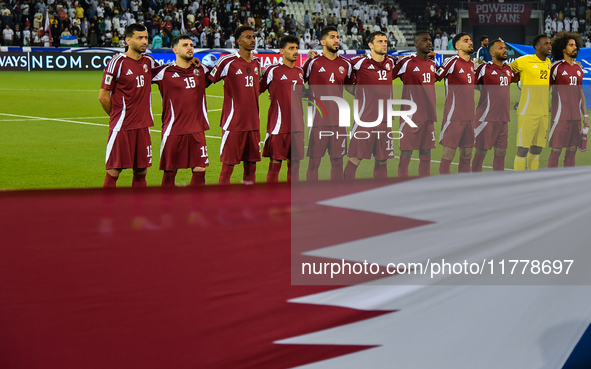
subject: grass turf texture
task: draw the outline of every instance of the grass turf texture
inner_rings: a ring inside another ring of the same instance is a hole
[[[64,188],[101,187],[105,174],[104,158],[108,132],[108,117],[101,108],[98,98],[102,72],[2,72],[0,88],[0,125],[2,129],[0,141],[0,189]],[[207,88],[209,116],[211,131],[206,132],[210,165],[207,170],[206,180],[208,184],[217,184],[221,167],[219,152],[222,132],[219,123],[221,115],[223,91],[222,83],[218,83]],[[163,173],[158,170],[161,135],[161,101],[157,87],[152,86],[155,125],[152,129],[153,165],[148,171],[147,181],[150,186],[160,185]],[[516,122],[515,110],[511,111],[512,120],[509,124],[509,144],[505,164],[505,168],[512,169],[515,154]],[[260,97],[261,121],[261,140],[264,140],[269,102],[266,92]],[[444,101],[444,86],[440,83],[437,87],[439,122],[435,123],[437,138],[440,131]],[[363,160],[357,172],[358,178],[372,178],[374,160]],[[264,157],[257,167],[257,182],[265,182],[269,159]],[[437,174],[443,148],[438,144],[432,155],[432,173]],[[188,185],[191,174],[189,169],[178,171],[176,185]],[[118,186],[131,186],[132,170],[124,170],[118,182]],[[324,158],[321,166],[320,179],[328,179],[330,175],[328,159]],[[589,165],[591,158],[590,154],[578,152],[576,165]],[[396,158],[388,161],[389,177],[396,176],[398,162]],[[235,169],[232,179],[232,183],[240,183],[242,178],[242,168],[240,164]],[[545,148],[540,159],[540,168],[546,167],[549,149]],[[411,175],[416,175],[418,168],[418,160],[412,160],[409,169]],[[512,104],[518,101],[520,91],[512,84]],[[493,154],[489,152],[483,166],[492,167]],[[286,180],[286,165],[282,166],[280,180]],[[306,158],[302,163],[301,175],[304,179],[307,162]],[[395,154],[399,156],[398,142],[395,140]],[[457,172],[457,166],[452,165],[452,172]],[[418,158],[418,152],[414,152],[413,158]],[[398,128],[397,120],[393,129]]]

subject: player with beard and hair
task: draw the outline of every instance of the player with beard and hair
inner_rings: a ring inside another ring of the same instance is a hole
[[[153,82],[158,84],[162,98],[163,105],[162,122],[162,142],[160,152],[160,170],[164,171],[162,186],[174,186],[177,170],[183,168],[192,168],[191,186],[201,185],[205,184],[205,174],[206,168],[209,164],[205,132],[210,129],[207,114],[205,90],[211,82],[207,77],[209,70],[204,64],[197,68],[190,63],[193,58],[193,44],[189,36],[181,35],[172,40],[172,49],[176,56],[175,62],[154,69]]]
[[[248,26],[239,26],[234,33],[239,49],[238,53],[225,56],[219,59],[215,67],[210,71],[209,78],[214,83],[224,80],[224,95],[221,122],[223,133],[220,151],[220,159],[222,163],[219,184],[229,184],[235,165],[242,161],[244,167],[243,184],[254,184],[256,177],[256,162],[260,161],[260,141],[259,96],[260,60],[251,53],[256,47],[255,34],[253,28]]]
[[[519,171],[526,170],[526,161],[528,170],[537,170],[539,166],[539,158],[542,148],[546,146],[546,138],[548,123],[549,101],[548,97],[551,63],[549,57],[552,49],[550,39],[545,35],[538,35],[533,39],[532,44],[536,50],[535,54],[522,56],[509,64],[515,73],[519,73],[521,82],[521,96],[518,109],[517,151],[514,163],[514,170]]]
[[[575,33],[561,32],[555,36],[552,42],[552,55],[554,63],[552,64],[550,82],[552,86],[552,104],[551,127],[549,138],[549,146],[552,150],[548,160],[548,167],[558,167],[559,158],[563,148],[565,148],[564,167],[575,166],[575,156],[577,148],[580,144],[581,112],[583,116],[584,127],[588,132],[589,122],[585,98],[582,88],[582,83],[584,72],[580,64],[576,61],[582,42],[579,35]]]
[[[400,122],[400,131],[402,135],[400,142],[401,153],[398,169],[398,177],[408,177],[408,170],[413,151],[418,149],[420,158],[418,174],[422,177],[430,175],[431,161],[431,150],[435,148],[435,141],[434,122],[437,121],[435,84],[436,78],[435,73],[436,69],[435,62],[427,56],[432,50],[432,39],[427,31],[417,31],[415,37],[416,55],[406,56],[398,60],[394,74],[394,78],[400,78],[403,83],[402,99],[414,101],[419,109],[412,117],[413,122],[418,126],[412,129],[401,117]]]
[[[458,172],[470,172],[470,163],[472,155],[472,147],[474,147],[474,86],[475,81],[474,70],[474,64],[470,58],[473,48],[473,44],[469,35],[465,33],[459,33],[453,38],[452,43],[458,54],[446,60],[436,72],[437,80],[445,78],[446,92],[446,99],[443,117],[443,124],[440,134],[439,142],[443,147],[443,153],[440,165],[440,174],[449,174],[451,163],[459,146],[460,156]]]
[[[387,55],[387,35],[380,31],[369,34],[368,43],[371,53],[363,56],[359,56],[350,60],[353,66],[355,87],[354,94],[359,106],[359,119],[363,122],[376,122],[379,118],[380,100],[382,100],[382,120],[377,127],[361,127],[356,122],[351,131],[351,140],[348,154],[349,158],[345,170],[344,179],[354,179],[359,165],[362,159],[371,159],[372,153],[375,160],[373,178],[387,178],[387,159],[394,158],[394,144],[392,136],[388,137],[391,130],[387,123],[387,100],[392,98],[392,73],[396,64],[395,60]]]
[[[494,40],[488,47],[492,60],[478,66],[475,73],[477,86],[480,90],[480,96],[476,112],[477,121],[475,127],[476,149],[472,164],[472,172],[482,172],[482,165],[488,150],[495,148],[493,164],[493,170],[504,170],[505,156],[508,143],[508,123],[510,119],[510,83],[517,82],[518,78],[509,65],[505,64],[508,55],[506,44],[501,40]]]
[[[299,39],[294,36],[285,36],[280,40],[279,47],[282,56],[282,60],[266,68],[260,80],[260,94],[269,89],[270,101],[270,107],[268,112],[267,131],[264,143],[263,156],[270,158],[269,169],[266,182],[277,182],[283,160],[287,160],[287,182],[299,181],[299,172],[300,162],[304,157],[304,120],[302,104],[302,97],[304,81],[302,68],[294,66],[299,56],[298,51]]]
[[[312,99],[319,99],[323,96],[332,96],[342,98],[345,85],[353,83],[353,69],[349,60],[337,54],[339,49],[339,35],[336,27],[330,26],[321,30],[321,43],[323,47],[323,54],[307,60],[304,65],[304,79],[308,84]],[[347,153],[346,127],[339,127],[339,111],[336,103],[327,101],[323,104],[326,108],[326,114],[322,115],[315,110],[312,125],[309,131],[309,138],[307,155],[309,159],[307,174],[307,180],[312,181],[318,180],[318,171],[321,160],[328,150],[331,163],[331,180],[343,180],[343,158]],[[327,132],[332,134],[327,136]]]
[[[147,168],[152,165],[152,148],[149,127],[154,125],[151,107],[151,90],[152,68],[157,65],[152,57],[144,54],[148,44],[148,33],[145,27],[137,23],[125,27],[126,42],[129,47],[125,53],[116,54],[109,62],[105,70],[99,95],[99,100],[105,112],[110,115],[109,126],[109,136],[106,152],[106,176],[103,188],[115,187],[120,173],[123,169],[132,168],[133,174],[132,187],[146,187],[146,180]]]

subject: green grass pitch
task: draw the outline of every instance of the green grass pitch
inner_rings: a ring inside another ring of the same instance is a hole
[[[105,174],[104,158],[108,132],[108,117],[101,108],[98,98],[102,72],[2,72],[0,79],[0,126],[2,130],[0,137],[0,189],[74,188],[102,186]],[[219,152],[221,133],[220,122],[223,92],[222,84],[218,83],[207,89],[210,129],[206,134],[210,161],[206,177],[207,184],[217,183],[220,171]],[[159,162],[161,115],[161,101],[157,87],[153,85],[152,92],[155,125],[152,130],[153,152],[153,166],[149,169],[147,178],[149,186],[157,186],[161,183],[162,172],[158,170]],[[505,167],[512,170],[515,151],[516,117],[513,109],[510,127],[509,145]],[[266,93],[260,97],[261,119],[261,139],[264,139],[269,101]],[[371,178],[373,169],[373,160],[364,160],[357,173],[359,178]],[[444,101],[443,84],[438,84],[438,107],[439,121],[436,125],[437,135],[440,128]],[[257,182],[265,182],[269,159],[264,157],[257,167]],[[432,154],[432,174],[438,173],[438,161],[441,157],[442,149],[439,144]],[[190,180],[190,170],[180,170],[177,176],[177,185],[187,185]],[[118,182],[118,186],[130,186],[132,172],[126,169]],[[577,153],[577,165],[588,165],[591,160],[589,153]],[[321,166],[320,179],[329,179],[329,163],[325,157]],[[395,176],[397,172],[398,158],[387,161],[389,176]],[[232,183],[241,183],[242,167],[237,165],[232,178]],[[491,170],[493,154],[489,153],[484,163],[484,170]],[[549,149],[545,149],[541,156],[541,168],[546,166]],[[416,175],[418,168],[418,160],[412,160],[409,173]],[[513,84],[512,91],[512,102],[517,102],[520,92]],[[279,180],[286,180],[286,168],[284,164]],[[301,174],[304,179],[307,160],[303,160]],[[395,141],[395,154],[399,154],[398,145]],[[452,171],[457,171],[457,166],[452,164]],[[419,158],[416,151],[413,157]]]

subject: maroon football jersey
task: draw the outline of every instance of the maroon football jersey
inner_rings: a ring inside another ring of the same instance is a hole
[[[552,84],[552,122],[570,120],[581,120],[582,110],[581,87],[584,73],[581,67],[577,62],[571,65],[564,60],[553,62],[551,69],[551,73],[550,84]]]
[[[392,98],[392,73],[395,67],[395,61],[387,56],[382,62],[378,62],[372,59],[370,54],[366,55],[356,57],[351,60],[353,67],[353,80],[356,84],[355,93],[355,98],[358,102],[359,118],[364,122],[375,122],[379,117],[379,100],[382,100],[382,119],[379,123],[387,121],[387,100]]]
[[[326,114],[320,115],[314,109],[314,115],[313,126],[338,126],[339,110],[337,104],[331,101],[320,100],[320,96],[326,96],[343,97],[344,85],[354,84],[352,66],[349,60],[339,55],[336,59],[331,60],[323,56],[318,56],[307,60],[304,65],[304,80],[309,84],[312,96],[326,108]]]
[[[223,130],[232,131],[245,131],[260,130],[259,109],[259,93],[260,63],[258,57],[252,56],[252,60],[249,63],[238,54],[231,54],[223,57],[219,59],[216,65],[211,71],[209,75],[210,80],[214,83],[224,80],[224,96],[221,120],[220,124]]]
[[[415,55],[402,57],[398,62],[394,71],[394,78],[400,78],[403,83],[402,99],[414,101],[417,105],[417,112],[410,117],[416,123],[420,123],[430,121],[437,121],[435,84],[436,78],[435,72],[436,68],[435,62],[430,59],[423,60]],[[408,107],[404,106],[402,110],[408,110]]]
[[[489,121],[490,122],[509,122],[511,105],[510,100],[510,84],[516,81],[516,76],[512,69],[507,63],[500,67],[492,62],[479,65],[475,72],[477,85],[481,85],[480,92],[480,96],[476,113],[476,119],[481,122]]]
[[[304,131],[304,118],[302,104],[302,95],[304,83],[303,70],[299,67],[290,68],[281,62],[271,65],[264,71],[260,81],[260,93],[265,92],[268,88],[271,101],[268,113],[267,128],[267,133],[275,135],[292,132],[300,132]]]
[[[162,98],[163,109],[162,118],[163,125],[162,129],[163,135],[180,135],[194,133],[209,130],[209,124],[207,115],[205,90],[208,68],[203,65],[197,69],[192,66],[185,69],[174,63],[155,68],[152,81],[158,84]]]
[[[109,62],[104,72],[101,88],[107,90],[111,91],[111,110],[110,115],[109,128],[114,131],[127,130],[149,127],[154,126],[151,105],[151,87],[152,69],[158,65],[151,56],[142,54],[141,58],[137,61],[121,53],[114,56]]]
[[[458,121],[467,121],[474,120],[474,85],[475,81],[474,70],[474,64],[472,60],[466,61],[456,54],[455,56],[448,58],[436,72],[437,80],[445,78],[446,94],[446,99],[443,117],[443,122]]]

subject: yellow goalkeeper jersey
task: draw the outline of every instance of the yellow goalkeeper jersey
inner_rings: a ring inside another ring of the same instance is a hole
[[[518,115],[536,115],[540,116],[549,114],[549,87],[551,63],[550,58],[546,58],[544,61],[540,60],[536,54],[521,56],[513,62],[509,64],[515,72],[520,74],[520,78],[522,89],[519,104]]]

